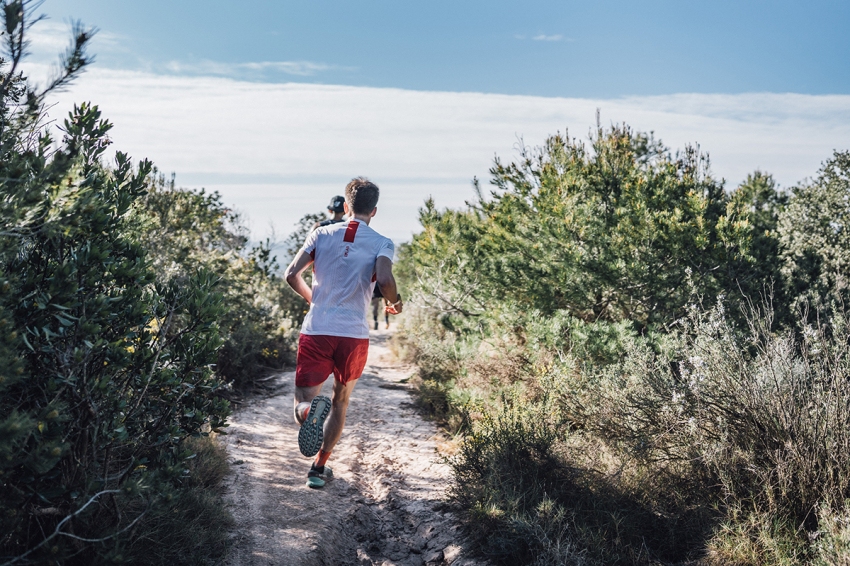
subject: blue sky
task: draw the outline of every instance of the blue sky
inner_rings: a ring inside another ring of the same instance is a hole
[[[189,0],[149,0],[145,2],[106,0],[46,0],[42,8],[56,23],[78,18],[117,38],[115,48],[98,53],[102,66],[190,74],[215,74],[253,80],[305,82],[427,90],[477,92],[569,97],[611,97],[691,92],[708,93],[787,92],[814,94],[850,94],[850,33],[850,1],[714,0],[705,3],[683,0],[522,1],[488,0],[375,1]]]
[[[850,1],[617,1],[551,2],[459,1],[404,2],[156,0],[45,0],[40,9],[51,18],[34,26],[28,71],[37,81],[48,75],[48,65],[66,45],[71,18],[101,29],[92,47],[98,61],[71,89],[52,97],[51,118],[62,119],[76,102],[91,101],[113,122],[113,147],[138,159],[149,158],[166,174],[174,172],[179,186],[220,191],[226,203],[245,213],[254,237],[285,236],[304,213],[319,211],[353,176],[366,175],[383,188],[374,227],[399,242],[418,230],[417,209],[432,196],[439,207],[459,207],[472,198],[471,179],[486,181],[495,155],[506,161],[518,158],[518,145],[541,146],[548,135],[565,131],[583,140],[594,127],[598,108],[604,125],[626,123],[640,131],[652,131],[674,152],[696,143],[711,159],[711,172],[731,190],[755,170],[770,172],[784,189],[811,178],[834,150],[850,150],[850,25]]]

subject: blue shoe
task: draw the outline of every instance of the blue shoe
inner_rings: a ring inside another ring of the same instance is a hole
[[[298,437],[299,447],[302,454],[307,457],[315,456],[319,451],[323,442],[323,429],[324,423],[331,409],[331,401],[328,397],[322,396],[317,396],[312,400],[310,410],[306,419],[300,428]]]
[[[306,484],[308,487],[316,489],[324,487],[327,481],[331,480],[333,477],[333,472],[329,466],[325,465],[320,473],[314,466],[308,473],[308,478]]]

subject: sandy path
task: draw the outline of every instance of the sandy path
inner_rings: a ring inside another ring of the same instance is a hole
[[[352,395],[344,434],[329,462],[336,477],[321,490],[311,490],[304,485],[311,460],[301,456],[297,446],[297,427],[292,418],[293,373],[280,376],[280,392],[272,397],[253,401],[233,415],[226,440],[234,471],[228,479],[228,496],[237,525],[229,565],[337,566],[354,565],[407,566],[480,566],[484,563],[466,558],[455,519],[441,504],[449,472],[436,453],[437,427],[421,418],[412,407],[410,393],[402,382],[412,371],[395,363],[386,345],[389,335],[383,332],[373,333],[368,364]],[[325,384],[324,393],[330,395],[331,380]]]

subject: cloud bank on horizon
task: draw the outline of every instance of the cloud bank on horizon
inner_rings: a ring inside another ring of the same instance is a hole
[[[220,191],[226,201],[247,214],[255,238],[264,238],[272,224],[281,238],[303,214],[322,210],[331,196],[340,193],[348,179],[365,174],[383,187],[375,228],[402,242],[418,230],[417,210],[432,195],[439,207],[458,207],[473,196],[470,184],[474,176],[486,183],[494,155],[506,160],[516,159],[518,144],[541,145],[549,134],[568,130],[571,136],[586,139],[600,110],[603,125],[623,122],[640,131],[651,131],[674,151],[694,143],[711,156],[712,173],[732,188],[757,169],[772,173],[784,188],[811,177],[832,152],[850,147],[850,95],[747,94],[733,95],[685,94],[603,100],[407,90],[328,85],[256,83],[216,77],[171,76],[93,68],[69,90],[56,96],[51,118],[62,119],[76,102],[92,101],[114,125],[114,146],[138,159],[149,158],[165,173],[175,172],[178,185]]]

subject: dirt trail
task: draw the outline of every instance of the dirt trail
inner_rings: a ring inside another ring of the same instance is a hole
[[[344,433],[329,462],[336,477],[321,490],[311,490],[304,485],[311,460],[301,456],[297,446],[297,428],[292,417],[293,373],[279,376],[280,391],[270,398],[255,400],[234,413],[226,440],[234,471],[228,479],[228,496],[237,525],[229,565],[335,566],[356,565],[405,566],[484,566],[483,562],[467,558],[454,516],[441,504],[449,472],[436,453],[437,428],[420,417],[412,406],[410,392],[402,381],[410,375],[411,368],[397,365],[387,347],[388,332],[374,332],[367,366],[352,395]],[[330,395],[331,380],[325,384],[323,393]]]

